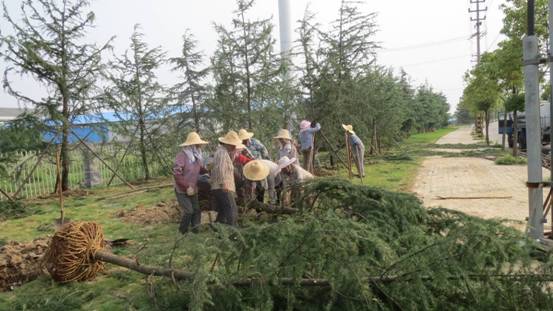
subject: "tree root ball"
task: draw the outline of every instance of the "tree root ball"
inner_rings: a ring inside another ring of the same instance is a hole
[[[94,279],[98,272],[104,270],[104,263],[95,259],[96,252],[102,250],[106,245],[103,232],[101,226],[92,222],[74,222],[65,224],[59,228],[50,241],[49,246],[44,258],[46,269],[55,281],[62,283],[77,281],[84,281]]]

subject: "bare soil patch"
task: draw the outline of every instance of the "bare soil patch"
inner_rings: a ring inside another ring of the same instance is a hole
[[[130,210],[122,210],[115,213],[115,217],[121,218],[124,222],[136,224],[151,225],[156,224],[179,223],[182,216],[182,210],[176,201],[172,201],[168,202],[162,202],[150,207],[146,207],[141,204]],[[212,211],[207,211],[203,210],[201,223],[209,223],[215,220],[217,213]],[[203,202],[202,201],[200,205],[201,207]]]
[[[22,284],[33,280],[44,273],[42,265],[42,257],[48,246],[48,239],[37,239],[29,243],[9,242],[0,248],[0,291],[12,290],[13,288]]]

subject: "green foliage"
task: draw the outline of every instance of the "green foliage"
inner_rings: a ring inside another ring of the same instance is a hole
[[[10,201],[5,201],[1,200],[0,203],[0,222],[10,219],[14,219],[21,218],[37,213],[37,210],[31,207],[25,205],[23,202],[19,201],[12,202]]]
[[[500,165],[523,165],[527,163],[527,162],[526,158],[518,156],[516,157],[510,154],[506,154],[500,157],[499,157],[495,160],[495,164]]]
[[[505,102],[505,107],[506,111],[511,112],[518,111],[516,112],[521,112],[525,110],[525,96],[523,92],[522,94],[518,94],[510,96]]]

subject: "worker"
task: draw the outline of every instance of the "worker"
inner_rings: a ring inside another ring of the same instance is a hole
[[[284,205],[289,205],[298,201],[301,194],[300,190],[294,185],[300,184],[306,181],[313,179],[314,175],[309,172],[298,165],[296,159],[283,156],[278,162],[278,168],[280,172],[283,183],[284,192],[282,201]],[[292,198],[290,202],[289,196]]]
[[[314,141],[315,133],[321,130],[321,125],[315,121],[311,122],[307,120],[300,121],[300,130],[299,134],[300,150],[303,156],[303,168],[310,172],[313,172],[313,162],[315,149],[314,148]]]
[[[173,173],[175,185],[175,191],[178,202],[183,211],[182,218],[180,223],[179,230],[182,234],[186,233],[191,229],[195,232],[201,221],[201,211],[199,207],[197,182],[201,171],[205,170],[201,151],[201,147],[209,142],[202,140],[196,132],[190,132],[187,136],[186,141],[179,146],[183,148],[177,153],[173,169]]]
[[[364,166],[364,157],[365,147],[363,143],[359,137],[354,133],[352,125],[346,125],[342,124],[343,129],[345,130],[348,137],[355,163],[356,167],[357,167],[358,173],[361,178],[365,177]]]
[[[239,130],[239,136],[242,141],[242,144],[246,146],[244,150],[244,154],[255,160],[270,159],[269,153],[267,149],[260,141],[253,137],[255,134],[244,129]],[[265,189],[261,183],[248,180],[244,178],[247,181],[244,183],[246,189],[249,189],[249,195],[248,199],[255,197],[258,201],[263,202]]]
[[[277,139],[279,143],[279,150],[278,157],[279,159],[285,156],[289,158],[290,159],[292,158],[297,159],[297,150],[293,143],[293,141],[288,130],[284,129],[280,129],[274,139]]]
[[[242,140],[242,144],[247,147],[243,150],[247,150],[253,159],[259,160],[262,159],[270,159],[269,153],[266,147],[257,139],[253,138],[254,134],[253,132],[249,132],[244,129],[240,129],[239,134],[240,139]]]
[[[279,171],[280,173],[279,165],[269,160],[262,160],[255,160],[250,162],[244,166],[244,175],[247,179],[251,181],[258,182],[268,191],[270,204],[273,205],[277,204],[278,199],[277,195],[276,188],[281,181]],[[258,201],[263,202],[263,197],[260,201],[258,197]]]
[[[234,169],[233,160],[239,150],[245,148],[238,135],[235,131],[229,131],[225,136],[218,139],[219,145],[214,155],[213,162],[213,167],[211,173],[211,191],[215,208],[218,213],[216,221],[222,223],[235,226],[237,224],[238,210],[235,199],[236,189],[234,174]]]

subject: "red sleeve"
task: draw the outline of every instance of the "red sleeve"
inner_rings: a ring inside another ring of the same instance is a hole
[[[235,161],[242,165],[244,165],[251,161],[252,161],[252,159],[240,153],[236,156]]]

